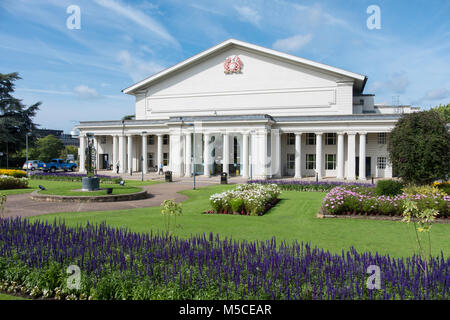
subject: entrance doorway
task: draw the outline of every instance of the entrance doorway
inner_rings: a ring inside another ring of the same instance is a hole
[[[110,164],[109,163],[109,154],[102,154],[100,155],[101,159],[101,169],[109,169]]]
[[[371,157],[366,157],[366,174],[365,176],[366,178],[371,176]],[[356,157],[355,163],[356,167],[356,176],[359,176],[359,157]]]

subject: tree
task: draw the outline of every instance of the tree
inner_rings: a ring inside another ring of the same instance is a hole
[[[450,171],[450,134],[446,126],[446,121],[434,110],[404,114],[391,133],[388,146],[389,158],[392,164],[396,169],[399,176],[407,183],[423,184],[427,184],[439,179],[447,179]]]
[[[15,73],[4,74],[0,73],[0,150],[4,152],[8,149],[8,153],[13,153],[25,147],[25,138],[26,132],[29,132],[35,129],[36,127],[32,120],[39,108],[41,101],[27,107],[18,99],[12,96],[14,90],[14,81],[21,79],[16,71]],[[32,143],[32,137],[30,137],[29,143]]]
[[[446,104],[448,105],[440,105],[433,108],[431,109],[437,112],[442,116],[443,116],[444,120],[448,123],[450,123],[450,104]]]
[[[64,146],[63,142],[59,139],[52,135],[45,136],[47,137],[37,139],[34,149],[36,153],[38,159],[45,162],[49,162],[53,158],[58,158],[63,150]]]
[[[72,154],[74,155],[74,159],[77,160],[78,158],[78,148],[76,146],[68,145],[62,151],[60,155],[61,158],[66,159],[68,154]]]
[[[126,115],[122,117],[122,120],[133,120],[135,119],[135,115]]]

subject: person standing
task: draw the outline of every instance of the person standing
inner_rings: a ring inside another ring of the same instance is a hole
[[[116,163],[116,173],[119,174],[120,163],[118,160]]]
[[[161,174],[163,174],[163,164],[161,163],[159,163],[159,168],[158,172],[159,176]]]

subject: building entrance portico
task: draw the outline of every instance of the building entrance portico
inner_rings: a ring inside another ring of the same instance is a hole
[[[140,134],[135,130],[136,121],[131,122],[129,130],[135,133],[127,133],[127,123],[121,125],[124,129],[124,134],[105,135],[95,129],[91,130],[94,135],[94,145],[98,152],[97,161],[99,169],[105,169],[107,163],[113,164],[113,170],[119,163],[119,173],[148,172],[157,172],[160,163],[165,171],[170,170],[176,176],[192,176],[193,169],[199,175],[207,177],[225,172],[230,176],[261,179],[287,177],[304,178],[317,176],[318,179],[334,177],[338,179],[365,180],[371,176],[375,167],[384,173],[389,170],[386,157],[379,157],[380,151],[386,153],[387,132],[349,131],[332,131],[326,128],[322,131],[310,130],[305,126],[294,130],[290,129],[280,130],[274,120],[267,120],[268,125],[255,124],[254,129],[231,130],[220,130],[212,126],[205,120],[195,128],[189,127],[182,124],[175,130],[158,133],[142,130]],[[80,146],[86,144],[86,137],[82,134]],[[84,168],[84,157],[80,157],[80,168]],[[361,176],[359,172],[366,172]]]

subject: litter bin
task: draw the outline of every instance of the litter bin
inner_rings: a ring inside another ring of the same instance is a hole
[[[165,181],[168,182],[172,182],[172,172],[170,171],[166,171],[165,174]]]
[[[227,184],[227,178],[228,174],[226,172],[222,172],[221,177],[220,183],[223,184]]]

